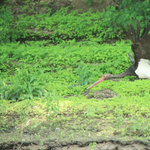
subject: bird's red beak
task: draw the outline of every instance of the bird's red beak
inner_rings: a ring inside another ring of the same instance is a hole
[[[101,78],[93,84],[86,89],[89,89],[101,82],[105,79],[105,76],[101,76],[103,77]]]

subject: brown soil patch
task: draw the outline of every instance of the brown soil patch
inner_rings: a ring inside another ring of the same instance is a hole
[[[114,139],[107,139],[109,140],[103,139],[95,140],[87,138],[85,139],[80,139],[76,141],[62,141],[58,143],[59,142],[49,141],[50,142],[46,141],[45,140],[44,145],[40,146],[37,142],[22,143],[14,144],[13,146],[13,143],[5,144],[2,146],[0,143],[0,148],[5,149],[10,149],[27,150],[39,150],[37,149],[44,150],[150,150],[150,143],[145,141],[131,140],[123,140],[125,141]],[[90,145],[92,146],[89,146]]]
[[[91,3],[91,5],[87,5],[89,4],[84,1],[86,0],[73,0],[73,3],[72,1],[71,5],[73,8],[73,10],[81,10],[82,8],[83,11],[87,11],[91,8],[95,11],[100,10],[98,11],[103,11],[104,8],[106,11],[107,6],[116,6],[116,3],[112,0],[102,0],[100,4],[100,1],[98,0],[93,0]]]
[[[95,98],[101,100],[111,98],[115,96],[119,96],[117,94],[112,91],[108,89],[103,89],[100,91],[94,91],[94,93],[92,94],[89,93],[89,90],[88,90],[82,94],[85,96],[87,96],[87,99]]]

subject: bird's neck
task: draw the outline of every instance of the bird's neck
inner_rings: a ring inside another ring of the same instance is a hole
[[[126,76],[127,76],[126,70],[125,72],[121,73],[122,74],[112,75],[112,78],[122,78]]]
[[[127,70],[120,74],[110,76],[112,77],[110,78],[122,78],[126,76],[137,76],[135,73],[135,66],[131,65]]]

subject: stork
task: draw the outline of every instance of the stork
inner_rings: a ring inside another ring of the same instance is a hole
[[[88,89],[89,89],[101,82],[105,80],[116,78],[122,78],[126,76],[135,76],[139,78],[146,78],[150,79],[150,34],[148,34],[148,33],[150,29],[150,24],[148,21],[147,26],[148,27],[145,27],[140,37],[140,24],[138,20],[137,22],[137,32],[136,34],[135,29],[133,25],[131,23],[131,33],[129,29],[128,32],[132,43],[131,47],[132,49],[134,60],[132,57],[128,52],[128,54],[130,61],[131,59],[132,64],[127,70],[120,74],[115,75],[109,74],[105,74],[96,82],[92,85],[87,88]],[[132,36],[131,34],[132,31]]]

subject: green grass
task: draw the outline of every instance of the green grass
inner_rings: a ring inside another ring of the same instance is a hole
[[[29,42],[26,44],[13,43],[9,44],[1,45],[2,54],[1,57],[1,88],[0,93],[1,97],[0,106],[0,121],[0,130],[1,134],[6,136],[3,140],[6,141],[7,138],[6,133],[11,132],[15,129],[15,133],[19,136],[23,136],[25,132],[29,134],[36,133],[40,134],[36,138],[40,137],[48,138],[48,135],[44,132],[51,133],[58,129],[60,131],[57,135],[59,139],[72,137],[87,136],[90,129],[92,136],[110,136],[114,135],[125,136],[131,136],[148,138],[150,135],[150,92],[148,88],[150,81],[148,80],[139,80],[131,81],[132,77],[126,77],[118,82],[110,81],[105,81],[90,89],[89,95],[92,95],[94,91],[100,91],[103,89],[109,89],[118,95],[108,99],[99,100],[95,98],[87,99],[88,95],[84,97],[83,92],[87,91],[87,87],[101,77],[105,73],[110,73],[115,74],[123,72],[131,63],[126,53],[130,51],[130,43],[126,41],[117,42],[115,45],[103,44],[98,44],[97,42],[91,41],[76,42],[73,40],[61,44],[44,46],[45,41],[41,42]],[[11,140],[16,140],[15,139],[13,135]],[[65,132],[67,136],[63,136]]]
[[[120,73],[127,68],[130,64],[127,54],[130,50],[130,43],[125,44],[124,40],[115,44],[118,46],[106,44],[101,44],[101,45],[94,41],[76,42],[73,40],[71,41],[62,43],[55,46],[51,45],[47,46],[43,46],[45,42],[30,42],[26,44],[6,44],[1,46],[2,53],[1,58],[1,75],[2,79],[0,83],[1,85],[1,97],[7,99],[15,99],[13,100],[22,99],[24,95],[26,99],[27,98],[33,98],[33,96],[42,97],[47,91],[52,93],[56,95],[62,95],[66,96],[72,94],[80,94],[86,89],[77,85],[86,85],[95,81],[99,78],[105,73],[109,73],[116,74]],[[16,93],[12,92],[12,91],[16,90]]]

